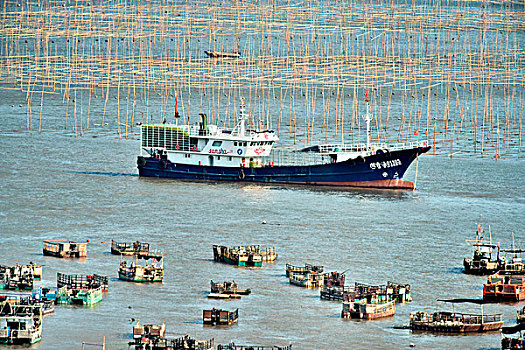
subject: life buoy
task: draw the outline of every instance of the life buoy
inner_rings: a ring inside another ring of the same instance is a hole
[[[178,144],[175,145],[175,150],[179,150],[180,148]]]
[[[193,151],[197,151],[197,147],[195,145],[191,147],[192,152]]]
[[[239,172],[238,178],[241,180],[245,179],[245,175],[243,169],[241,169],[240,174]]]

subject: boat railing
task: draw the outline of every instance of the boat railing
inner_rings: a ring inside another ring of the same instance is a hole
[[[359,143],[357,144],[348,145],[334,144],[327,144],[319,145],[319,153],[340,153],[361,152],[365,152],[369,150],[366,143]],[[427,147],[429,142],[424,140],[422,141],[416,141],[401,143],[386,143],[370,144],[370,150],[374,151],[378,149],[382,149],[392,151],[415,148],[420,147]]]
[[[327,164],[332,163],[332,158],[328,155],[311,152],[296,152],[284,150],[272,150],[271,156],[263,157],[263,164],[268,164],[271,166],[307,166],[314,165]]]
[[[466,324],[479,324],[486,323],[501,322],[503,319],[501,314],[492,314],[482,315],[476,314],[454,313],[441,313],[434,318],[433,322],[460,322]]]

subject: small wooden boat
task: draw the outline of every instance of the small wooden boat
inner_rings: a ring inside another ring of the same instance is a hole
[[[229,52],[211,51],[204,51],[207,56],[213,58],[240,58],[240,53],[235,51],[233,52]]]
[[[498,271],[500,267],[499,254],[499,245],[492,244],[492,239],[489,228],[490,241],[484,240],[483,235],[484,234],[482,225],[478,224],[476,232],[476,239],[473,245],[474,249],[473,258],[465,258],[463,263],[464,267],[464,271],[466,274],[485,275],[493,274]],[[497,248],[497,253],[493,252]]]
[[[209,295],[208,293],[208,298],[224,299],[239,298],[243,295],[248,295],[252,292],[250,289],[242,290],[238,289],[238,285],[233,281],[232,282],[226,281],[223,283],[215,283],[212,279],[211,284],[211,291]]]
[[[248,345],[236,345],[235,343],[231,342],[231,343],[224,345],[220,345],[222,344],[217,345],[217,350],[292,350],[292,346],[291,344],[287,346],[270,346]]]
[[[345,318],[370,320],[380,318],[392,316],[395,314],[395,302],[391,301],[383,303],[369,303],[365,300],[358,300],[360,301],[347,302],[343,302],[343,305],[341,317]]]
[[[122,257],[118,273],[121,280],[135,282],[162,282],[164,274],[163,260],[162,256],[149,257],[144,257],[140,258],[136,256],[134,261],[129,263],[124,259]],[[143,265],[139,265],[139,260],[144,261]]]
[[[82,243],[65,240],[44,240],[43,243],[43,252],[44,256],[52,256],[62,258],[83,258],[87,256],[87,242]]]
[[[124,242],[124,243],[115,242],[113,239],[111,242],[111,253],[115,255],[121,255],[130,256],[137,255],[140,257],[147,257],[150,255],[150,250],[149,243],[142,243],[138,241],[131,243]],[[155,253],[151,252],[152,253],[155,255]]]
[[[269,247],[262,250],[259,245],[233,247],[229,247],[217,245],[213,245],[214,260],[217,262],[221,262],[238,266],[251,266],[258,267],[262,266],[262,262],[271,262],[276,260],[277,256],[274,247]]]
[[[229,311],[218,309],[213,308],[212,310],[203,310],[203,324],[216,325],[230,325],[238,322],[238,308],[234,311]]]
[[[501,350],[525,350],[525,338],[523,333],[525,330],[525,323],[512,326],[502,327],[501,332],[502,333],[501,340]],[[513,334],[518,334],[514,337],[507,336]]]
[[[472,314],[445,312],[437,312],[433,313],[421,312],[412,312],[410,315],[410,329],[415,330],[444,333],[485,332],[499,330],[503,325],[502,314]]]
[[[483,299],[487,301],[520,301],[525,300],[525,274],[515,274],[511,271],[500,271],[497,273],[488,277],[487,282],[483,286]]]
[[[295,266],[290,264],[286,264],[286,277],[289,278],[291,273],[296,274],[301,274],[314,273],[312,272],[318,273],[322,273],[323,271],[323,266],[318,266],[307,264],[304,265],[306,266]]]
[[[523,308],[517,311],[517,322],[518,324],[525,323],[525,305]]]
[[[9,344],[32,344],[41,340],[42,326],[42,316],[40,308],[30,308],[23,306],[11,305],[10,303],[6,303],[0,306],[0,343]]]

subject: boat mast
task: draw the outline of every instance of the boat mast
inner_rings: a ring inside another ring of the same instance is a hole
[[[245,101],[243,97],[242,102],[240,108],[240,112],[239,121],[234,130],[237,130],[237,135],[241,136],[245,136],[245,122],[247,118],[246,114],[245,113]]]
[[[370,107],[368,95],[368,90],[366,90],[365,95],[366,110],[366,114],[364,118],[366,122],[367,128],[367,133],[366,131],[367,138],[367,142],[366,149],[369,150],[370,148],[371,139],[370,128],[370,123],[371,119],[370,114]]]

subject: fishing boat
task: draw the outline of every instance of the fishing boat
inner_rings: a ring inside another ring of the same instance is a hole
[[[500,329],[503,324],[502,314],[487,315],[458,313],[452,312],[437,312],[433,313],[421,312],[412,312],[410,315],[410,329],[415,330],[444,333],[457,333],[494,331]]]
[[[120,280],[135,282],[162,282],[164,274],[163,259],[162,255],[158,256],[151,256],[143,257],[135,256],[135,260],[131,262],[126,261],[122,256],[118,272]],[[142,264],[138,264],[140,260]]]
[[[150,255],[150,251],[149,244],[136,241],[132,243],[124,242],[117,242],[113,240],[111,242],[111,253],[115,255],[121,255],[130,256],[137,255],[140,257],[146,257]]]
[[[276,260],[277,256],[274,247],[267,247],[263,249],[258,245],[230,247],[219,245],[213,245],[214,261],[239,266],[248,266],[261,267],[263,262],[272,262]]]
[[[482,225],[478,224],[476,232],[476,239],[473,245],[474,249],[473,258],[465,258],[463,263],[464,267],[464,272],[467,274],[484,275],[493,274],[500,269],[499,247],[500,246],[492,243],[492,237],[490,233],[490,226],[489,229],[490,238],[488,242],[484,239],[483,234],[484,234]],[[493,252],[497,247],[497,253]]]
[[[367,97],[367,144],[349,145],[324,144],[296,151],[272,150],[274,143],[278,141],[278,137],[273,130],[250,130],[245,127],[248,118],[243,101],[238,122],[234,128],[230,129],[221,128],[216,125],[208,125],[206,114],[201,114],[202,121],[194,125],[162,124],[141,124],[141,153],[136,160],[140,177],[149,177],[194,180],[229,181],[252,183],[293,184],[319,186],[356,187],[400,189],[415,189],[414,182],[402,180],[403,176],[412,162],[430,149],[427,140],[401,144],[371,144],[369,102]]]
[[[523,254],[525,250],[516,247],[514,237],[514,232],[512,235],[512,248],[508,249],[502,249],[503,257],[501,263],[500,270],[507,273],[516,274],[525,274],[525,264],[523,260]]]
[[[212,279],[211,284],[211,291],[208,295],[208,298],[223,299],[241,298],[242,295],[247,295],[251,294],[251,290],[249,289],[244,290],[238,289],[238,285],[233,281],[226,281],[222,283],[215,283]]]
[[[437,300],[453,304],[462,303],[473,303],[481,306],[481,314],[476,314],[452,312],[448,312],[444,311],[431,313],[418,311],[410,313],[410,321],[409,328],[418,331],[425,331],[443,333],[456,333],[479,332],[486,332],[499,330],[504,324],[502,314],[487,314],[483,312],[483,305],[488,302],[484,300],[464,298],[457,298],[455,299]]]
[[[44,316],[54,313],[54,302],[36,298],[31,295],[24,293],[0,293],[0,306],[6,303],[13,305],[20,306],[24,306],[28,308],[40,308],[39,312]]]
[[[0,306],[0,343],[7,344],[32,344],[41,340],[42,328],[42,319],[41,310],[38,308],[28,308],[24,306],[11,305],[10,303],[6,303]]]
[[[52,256],[62,258],[83,258],[87,256],[87,243],[82,241],[82,243],[65,240],[44,240],[43,243],[43,256]]]
[[[488,276],[487,281],[483,286],[483,299],[487,301],[520,301],[525,300],[525,273],[516,274],[512,271],[501,270],[495,274]]]
[[[519,324],[512,326],[502,327],[501,332],[501,350],[525,350],[525,338],[523,333],[525,330],[525,323],[521,323],[523,324]],[[510,334],[517,334],[517,336],[511,337]]]
[[[238,308],[234,311],[228,311],[214,308],[210,310],[203,310],[203,324],[214,325],[230,325],[238,322]]]
[[[290,264],[286,264],[286,277],[290,277],[290,274],[304,274],[313,272],[318,273],[322,273],[324,267],[322,266],[318,266],[307,264],[304,265],[306,266],[295,266]]]
[[[394,301],[373,303],[368,302],[365,300],[358,300],[360,301],[347,302],[343,302],[341,317],[351,319],[361,319],[370,320],[380,318],[389,317],[394,315],[396,310]]]

